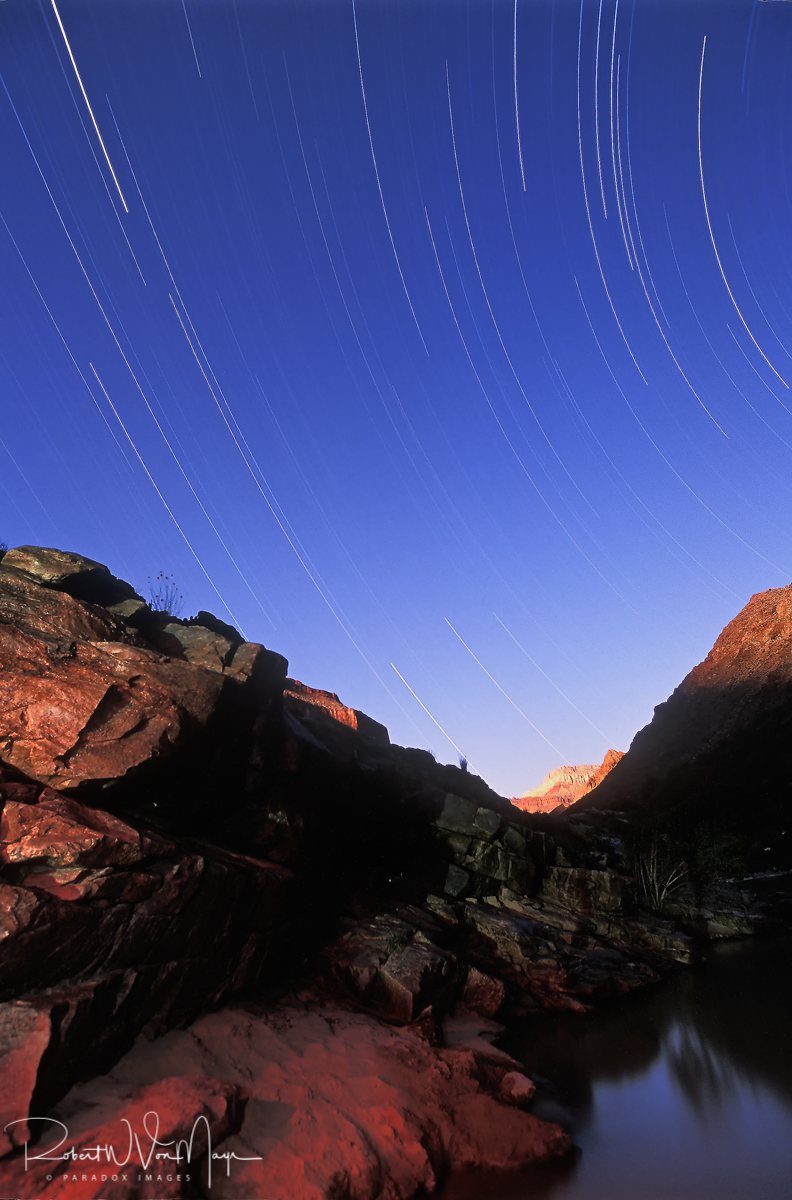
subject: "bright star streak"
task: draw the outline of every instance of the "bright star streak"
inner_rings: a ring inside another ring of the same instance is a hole
[[[619,55],[617,61],[616,96],[616,147],[618,162],[619,183],[621,200],[619,205],[623,210],[624,219],[633,255],[637,261],[637,252],[630,224],[623,169],[621,142],[620,99],[620,69],[621,55]]]
[[[199,76],[202,78],[201,72],[191,28],[187,12],[185,0],[182,0],[182,6],[190,40],[194,55],[195,61]]]
[[[599,88],[598,84],[599,70],[599,58],[602,11],[602,0],[600,0],[599,7],[595,59],[595,83],[594,94],[596,150],[601,193],[604,215],[607,220],[607,211],[602,172],[600,149],[599,122]]]
[[[617,165],[615,143],[614,114],[614,67],[618,14],[619,0],[616,0],[613,28],[610,77],[610,118],[611,152],[614,182],[618,213],[623,237],[631,270],[634,269],[623,218],[617,173]],[[618,76],[615,84],[618,90]]]
[[[100,144],[117,189],[125,211],[129,211],[98,126],[85,89],[60,16],[55,1],[51,0],[52,5],[81,91]]]
[[[580,88],[581,72],[583,0],[581,1],[578,47],[577,72],[577,111],[579,154],[585,209],[596,260],[602,282],[613,316],[626,347],[635,366],[644,383],[648,386],[647,381],[628,342],[610,295],[595,238],[588,197],[584,166],[582,145],[581,102]]]
[[[368,139],[383,213],[394,257],[406,298],[418,332],[427,355],[429,354],[410,296],[403,273],[393,237],[385,203],[373,143],[363,77],[356,13],[356,0],[352,0],[352,8],[356,48],[360,82]]]
[[[468,765],[472,767],[476,774],[481,774],[470,760],[451,738],[420,699],[392,662],[391,667],[420,706],[440,731],[461,757],[467,761]]]
[[[613,740],[593,723],[553,681],[525,649],[500,618],[493,612],[495,618],[525,656],[540,673],[573,709],[599,734],[608,741]]]
[[[704,60],[706,47],[706,34],[703,40],[700,71],[698,102],[698,152],[703,202],[708,227],[713,248],[720,272],[729,295],[740,319],[751,340],[769,367],[784,385],[790,387],[774,367],[761,348],[753,335],[744,318],[728,282],[715,241],[708,206],[704,181],[701,133],[701,118],[703,75]]]
[[[518,152],[523,191],[526,191],[526,186],[522,153],[520,131],[519,116],[518,93],[517,62],[517,0],[515,0],[514,7],[513,61],[514,73],[514,101]]]
[[[447,618],[443,619],[474,660],[498,689],[515,709],[531,727],[553,750],[557,754],[563,759],[564,755],[538,728],[510,697],[484,666]]]

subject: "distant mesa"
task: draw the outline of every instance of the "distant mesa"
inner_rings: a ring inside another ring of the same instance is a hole
[[[606,754],[602,764],[566,765],[551,770],[537,787],[524,793],[521,797],[512,799],[512,804],[525,812],[544,813],[570,806],[596,787],[623,757],[623,752],[611,749]]]

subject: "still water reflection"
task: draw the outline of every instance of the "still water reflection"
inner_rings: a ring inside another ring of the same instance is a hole
[[[506,1178],[493,1176],[452,1180],[442,1200],[528,1200],[535,1197],[574,1200],[791,1200],[792,1184],[792,938],[718,947],[700,969],[685,972],[653,995],[627,1001],[595,1017],[536,1017],[512,1029],[506,1046],[548,1093],[534,1103],[533,1112],[565,1124],[581,1151],[577,1162],[561,1169]]]

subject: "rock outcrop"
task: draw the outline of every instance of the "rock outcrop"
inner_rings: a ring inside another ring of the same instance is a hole
[[[0,694],[0,758],[42,783],[66,789],[119,782],[181,751],[194,750],[213,722],[220,725],[227,713],[239,724],[243,687],[269,689],[280,701],[286,661],[238,638],[233,647],[211,629],[198,629],[143,608],[135,613],[137,629],[100,603],[74,597],[73,592],[102,597],[113,608],[119,595],[133,590],[113,577],[107,568],[74,554],[25,547],[7,552],[0,562],[0,670],[4,682]],[[169,635],[168,654],[161,653],[142,635],[141,626],[154,640]],[[165,633],[178,629],[180,638]],[[214,645],[214,661],[208,651]]]
[[[551,770],[537,787],[512,800],[515,806],[527,812],[548,812],[561,807],[567,807],[583,795],[589,782],[597,769],[596,764],[574,765],[566,765]]]
[[[359,710],[349,708],[343,705],[336,694],[319,689],[313,689],[291,678],[287,678],[284,691],[284,703],[287,710],[311,726],[315,721],[340,723],[375,744],[386,747],[391,744],[386,727],[375,721]]]
[[[591,764],[559,767],[549,772],[537,787],[511,800],[515,807],[527,812],[544,813],[570,806],[599,784],[620,760],[624,756],[622,752],[611,749],[606,752],[602,765]]]

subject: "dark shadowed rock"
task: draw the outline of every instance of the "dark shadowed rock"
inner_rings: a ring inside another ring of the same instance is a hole
[[[674,809],[688,822],[705,819],[761,828],[764,840],[787,828],[792,764],[792,585],[756,594],[718,638],[706,659],[692,670],[665,703],[658,705],[651,723],[637,733],[627,753],[592,792],[579,801],[571,813],[592,808],[657,812]]]
[[[605,914],[620,913],[632,907],[634,903],[631,887],[626,879],[613,870],[587,870],[583,868],[552,867],[546,872],[541,891],[542,896],[582,914],[600,913]]]
[[[143,602],[130,585],[112,575],[106,566],[77,554],[44,547],[23,546],[7,551],[0,562],[0,576],[15,576],[44,587],[64,592],[78,599],[100,605],[109,606],[132,600]]]
[[[430,940],[414,923],[389,914],[380,914],[371,920],[356,922],[349,931],[323,951],[326,977],[352,995],[356,1000],[398,1024],[409,1024],[429,1005],[441,1013],[452,1005],[459,977],[455,956]],[[434,930],[434,921],[428,914],[422,913],[424,926]]]

